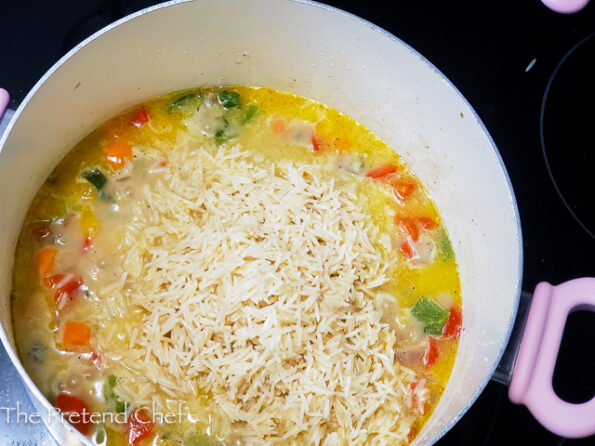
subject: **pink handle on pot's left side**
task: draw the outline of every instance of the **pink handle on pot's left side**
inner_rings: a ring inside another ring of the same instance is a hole
[[[595,397],[589,401],[581,404],[569,403],[560,399],[555,393],[552,386],[552,379],[562,337],[568,314],[575,310],[585,309],[595,311],[595,278],[582,278],[569,281],[555,287],[543,281],[536,287],[520,347],[519,354],[509,390],[509,397],[512,402],[526,405],[538,421],[549,430],[561,436],[573,438],[583,437],[595,434]]]
[[[0,89],[0,118],[1,118],[6,108],[9,101],[9,95],[7,91],[1,88]]]

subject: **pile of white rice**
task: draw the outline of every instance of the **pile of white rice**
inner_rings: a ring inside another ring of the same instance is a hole
[[[397,444],[405,442],[414,418],[410,398],[412,384],[418,380],[414,372],[394,362],[395,333],[382,319],[377,288],[387,281],[386,273],[394,254],[357,201],[356,182],[364,180],[331,167],[286,161],[274,164],[249,151],[235,147],[216,151],[182,148],[172,151],[164,173],[157,182],[138,191],[129,214],[137,216],[128,224],[121,248],[123,279],[109,290],[111,297],[126,305],[121,311],[123,319],[140,308],[143,316],[131,331],[128,351],[119,352],[122,370],[128,370],[128,378],[120,380],[116,391],[133,403],[164,402],[155,395],[164,393],[172,400],[192,400],[205,393],[209,395],[208,413],[218,436],[239,438],[247,444]]]

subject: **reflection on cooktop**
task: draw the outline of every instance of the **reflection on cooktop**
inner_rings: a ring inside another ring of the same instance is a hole
[[[595,32],[580,41],[564,56],[554,71],[548,83],[542,105],[540,127],[542,147],[548,170],[556,188],[566,206],[579,223],[591,236],[595,238],[595,213],[593,209],[595,186],[593,179],[593,170],[595,166],[595,147],[593,133],[595,122]]]

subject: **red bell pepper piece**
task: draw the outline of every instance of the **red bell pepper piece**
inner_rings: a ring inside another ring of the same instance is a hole
[[[370,169],[366,174],[367,177],[375,179],[380,179],[396,172],[398,168],[395,165],[385,164]]]
[[[424,364],[426,368],[432,367],[439,357],[440,352],[438,348],[437,341],[433,337],[429,337],[429,342],[424,357]]]
[[[401,244],[400,249],[401,253],[407,258],[410,259],[414,258],[417,254],[412,246],[410,240],[406,240]]]
[[[82,249],[84,253],[85,252],[88,252],[93,246],[92,238],[90,237],[86,237],[84,240]]]
[[[444,327],[443,336],[457,339],[460,335],[462,327],[462,314],[461,310],[457,307],[453,306],[450,310],[450,314],[448,319]]]
[[[139,128],[146,124],[149,120],[149,117],[144,107],[143,107],[136,113],[132,119],[132,123],[135,127]]]
[[[153,423],[148,413],[143,409],[136,409],[129,414],[126,436],[130,446],[136,446],[142,440],[150,436],[153,432]]]
[[[74,277],[58,287],[58,285],[55,286],[54,300],[58,306],[58,309],[62,309],[65,305],[72,301],[79,294],[79,290],[83,283],[81,279]]]
[[[415,218],[405,217],[400,216],[396,215],[395,218],[395,223],[401,227],[405,232],[405,233],[409,235],[414,242],[419,239],[419,232],[417,224]]]
[[[61,412],[65,419],[84,435],[88,434],[92,426],[90,419],[90,410],[87,404],[77,397],[66,393],[60,393],[56,399],[55,405]]]
[[[320,138],[318,136],[315,132],[313,132],[311,138],[312,147],[314,152],[318,152],[322,149],[321,144]]]

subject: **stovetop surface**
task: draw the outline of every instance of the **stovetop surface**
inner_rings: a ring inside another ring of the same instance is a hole
[[[419,51],[450,79],[475,109],[495,140],[511,178],[520,211],[524,243],[524,265],[523,288],[530,292],[542,279],[555,284],[578,277],[595,275],[594,203],[595,133],[595,37],[588,39],[595,30],[595,4],[590,4],[581,13],[565,16],[549,11],[537,0],[518,2],[439,1],[419,2],[368,0],[326,0],[328,4],[342,8],[381,26]],[[31,0],[27,2],[2,2],[0,17],[0,85],[12,94],[11,108],[16,108],[32,86],[55,61],[76,44],[96,30],[125,15],[158,2],[149,0],[64,0],[57,2]],[[549,433],[538,424],[524,407],[510,404],[504,385],[491,382],[470,410],[438,444],[443,445],[523,445],[527,444],[580,446],[595,444],[595,437],[579,440],[567,440]],[[554,379],[554,387],[559,395],[573,402],[586,401],[595,394],[595,315],[579,311],[570,318]],[[12,432],[5,425],[2,412],[0,416],[0,440],[16,446],[51,444],[41,425]],[[21,384],[9,378],[11,371],[4,351],[0,351],[0,406],[19,400],[24,407],[29,404]],[[549,93],[542,113],[543,98],[549,81]],[[584,38],[584,44],[567,55],[570,50]],[[566,62],[557,68],[566,54]]]

